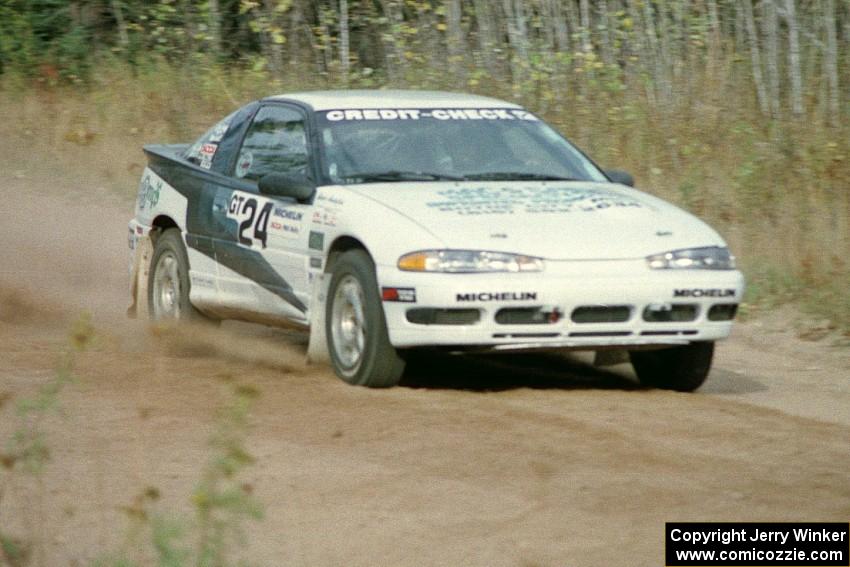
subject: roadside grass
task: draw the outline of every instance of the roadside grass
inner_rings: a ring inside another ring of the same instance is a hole
[[[255,462],[246,447],[249,428],[248,417],[259,392],[251,386],[237,384],[232,377],[225,377],[230,394],[229,401],[217,411],[214,429],[209,440],[210,456],[190,497],[194,517],[183,515],[169,515],[157,509],[160,493],[156,487],[146,487],[123,509],[128,519],[127,535],[124,544],[114,551],[103,555],[93,563],[91,567],[132,567],[152,564],[161,567],[222,567],[248,564],[243,554],[249,549],[249,540],[245,520],[262,520],[264,513],[263,505],[252,493],[254,487],[242,481],[239,473]]]
[[[666,104],[651,103],[644,86],[599,72],[575,90],[570,79],[559,80],[557,67],[519,92],[505,81],[469,70],[466,85],[453,83],[453,77],[429,67],[411,68],[393,83],[376,74],[358,75],[348,80],[348,87],[394,87],[463,90],[514,100],[541,114],[604,167],[625,169],[633,173],[640,188],[671,201],[703,218],[727,239],[748,279],[745,314],[791,303],[815,318],[827,318],[838,332],[850,337],[850,126],[846,119],[830,127],[821,108],[813,108],[808,119],[771,120],[760,115],[747,80],[736,78],[735,60],[728,60],[723,68],[684,76],[674,86],[675,96]],[[248,101],[279,92],[343,87],[340,77],[316,74],[305,64],[294,64],[274,79],[263,69],[215,64],[196,55],[180,67],[153,59],[133,67],[102,55],[87,84],[62,86],[7,74],[0,78],[0,104],[7,118],[0,125],[0,144],[12,176],[37,179],[73,179],[80,199],[92,198],[93,187],[129,197],[134,194],[145,160],[140,148],[145,143],[190,142],[221,116]]]
[[[132,567],[146,565],[165,567],[222,567],[247,564],[244,555],[250,547],[245,521],[263,519],[264,507],[253,494],[253,487],[239,475],[255,461],[247,449],[250,412],[260,392],[250,385],[240,384],[230,374],[222,377],[229,394],[227,401],[217,410],[212,432],[208,440],[209,457],[188,500],[195,515],[168,515],[157,508],[160,490],[153,486],[144,487],[127,506],[120,507],[129,521],[123,543],[111,552],[100,551],[92,567]],[[75,369],[78,356],[88,350],[97,339],[90,317],[83,315],[69,329],[66,346],[52,375],[30,396],[15,400],[9,395],[0,396],[0,408],[14,400],[16,428],[9,436],[0,437],[0,566],[23,567],[46,565],[47,536],[43,527],[51,505],[42,474],[51,462],[51,442],[47,420],[52,416],[63,412],[61,396],[76,380]],[[10,509],[19,511],[21,516],[11,523]]]
[[[44,523],[44,487],[42,474],[51,459],[50,446],[45,422],[48,417],[61,411],[60,394],[75,381],[74,369],[78,355],[86,351],[96,338],[89,316],[83,314],[68,331],[68,343],[51,378],[38,388],[33,396],[17,400],[15,406],[18,426],[9,437],[0,439],[0,494],[0,563],[16,567],[45,564],[43,540],[31,537],[41,530],[36,528]],[[23,507],[23,524],[29,526],[27,536],[6,532],[3,512],[4,497],[28,498],[29,504]]]

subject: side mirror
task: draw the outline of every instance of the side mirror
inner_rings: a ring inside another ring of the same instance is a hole
[[[612,182],[634,187],[634,180],[633,176],[629,173],[624,171],[618,170],[605,170],[604,172]]]
[[[301,173],[270,173],[260,178],[258,182],[258,187],[261,194],[284,197],[290,197],[300,202],[309,199],[312,195],[315,189],[314,184],[309,180],[307,176]]]

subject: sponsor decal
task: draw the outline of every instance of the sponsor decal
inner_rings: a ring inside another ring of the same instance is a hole
[[[337,220],[336,215],[334,211],[329,211],[324,209],[322,210],[314,210],[311,220],[313,224],[316,224],[334,227],[336,226]]]
[[[191,285],[199,287],[207,287],[211,288],[214,287],[214,283],[213,279],[207,276],[202,275],[198,274],[191,274]]]
[[[691,289],[675,289],[673,293],[674,297],[689,297],[693,298],[708,297],[717,297],[721,298],[728,297],[735,297],[736,289],[706,288],[693,288]]]
[[[416,295],[415,288],[404,288],[382,287],[382,301],[395,302],[416,303]]]
[[[201,161],[199,165],[206,170],[211,168],[213,158],[217,150],[218,145],[213,143],[206,143],[201,146],[200,153]]]
[[[252,165],[253,161],[253,155],[250,151],[244,150],[240,155],[236,165],[235,171],[236,177],[242,178],[248,173]]]
[[[548,186],[546,187],[510,187],[500,188],[474,187],[442,190],[437,193],[443,199],[427,203],[428,207],[447,213],[453,213],[459,215],[472,215],[562,213],[590,213],[608,209],[644,208],[640,202],[633,198],[616,192],[598,188],[582,187]]]
[[[156,206],[159,200],[163,181],[160,179],[151,180],[153,174],[149,173],[143,177],[139,191],[138,200],[138,207],[142,211],[149,207],[152,208]]]
[[[273,212],[273,216],[280,218],[296,221],[301,221],[303,216],[303,212],[289,209],[279,206],[275,206]]]
[[[328,196],[320,193],[316,200],[321,201],[327,204],[336,205],[340,206],[344,204],[344,200],[338,197],[334,196]]]
[[[209,138],[209,142],[219,142],[223,138],[227,131],[229,127],[229,121],[223,121],[215,126]]]
[[[243,193],[234,192],[230,200],[226,216],[237,221],[236,236],[239,243],[244,246],[267,248],[269,218],[273,208],[273,203],[268,200],[256,198]]]
[[[271,229],[278,232],[283,236],[297,236],[300,232],[301,227],[300,222],[303,217],[303,212],[279,206],[275,206],[272,213],[272,220],[270,224]]]
[[[479,301],[483,302],[490,301],[532,301],[537,300],[537,292],[475,292],[471,293],[460,293],[456,294],[456,301],[460,302],[473,301]]]
[[[540,120],[530,112],[519,109],[475,108],[404,109],[360,109],[330,110],[325,113],[326,120],[333,122],[344,121],[380,120],[384,121],[434,119],[443,121],[452,120],[515,120],[536,121]]]
[[[270,228],[275,231],[282,233],[282,236],[297,236],[300,232],[300,228],[299,226],[283,223],[276,221],[270,221]]]
[[[324,233],[315,231],[310,231],[309,235],[308,244],[308,248],[315,250],[323,250],[324,240]]]

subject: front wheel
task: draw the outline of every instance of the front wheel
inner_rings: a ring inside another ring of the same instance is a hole
[[[705,381],[710,371],[714,349],[714,342],[696,342],[691,344],[656,350],[640,351],[630,351],[630,358],[636,374],[642,384],[653,387],[684,392],[691,392],[699,388]]]
[[[398,383],[404,370],[404,362],[389,342],[385,318],[379,295],[374,265],[368,254],[362,250],[352,250],[342,254],[334,265],[326,307],[326,335],[332,364],[337,375],[350,384],[372,387],[392,387]]]

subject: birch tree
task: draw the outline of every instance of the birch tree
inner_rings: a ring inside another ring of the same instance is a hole
[[[824,21],[826,41],[825,68],[828,80],[829,92],[829,104],[828,102],[830,122],[833,126],[837,125],[839,120],[840,104],[838,66],[838,55],[835,10],[835,0],[824,0]]]
[[[791,101],[792,111],[795,116],[802,116],[804,112],[802,94],[802,78],[800,64],[800,57],[799,34],[797,15],[795,4],[795,0],[786,0],[784,14],[788,29],[788,69],[791,86]]]

